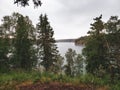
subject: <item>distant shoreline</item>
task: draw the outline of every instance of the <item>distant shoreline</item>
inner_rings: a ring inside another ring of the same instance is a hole
[[[60,39],[56,40],[57,43],[62,42],[75,42],[76,39]]]
[[[60,39],[55,41],[57,42],[55,43],[73,43],[77,46],[85,45],[86,44],[82,41],[84,40],[72,39]]]

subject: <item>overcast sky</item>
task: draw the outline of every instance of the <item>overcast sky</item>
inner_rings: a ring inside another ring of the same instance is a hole
[[[29,7],[20,7],[22,6],[17,7],[17,5],[14,5],[13,2],[15,0],[0,0],[0,21],[4,15],[10,15],[14,12],[18,12],[24,15],[25,15],[29,16],[32,21],[33,21],[34,25],[38,22],[38,19],[41,13],[46,13],[48,16],[49,21],[51,25],[52,26],[55,33],[54,37],[57,39],[70,38],[78,38],[78,37],[86,35],[90,27],[90,23],[92,23],[94,18],[101,15],[100,14],[104,15],[103,16],[103,21],[107,21],[110,17],[111,16],[116,16],[114,15],[120,16],[120,0],[42,0],[42,7],[40,7],[36,9],[34,9],[34,7],[31,3]]]

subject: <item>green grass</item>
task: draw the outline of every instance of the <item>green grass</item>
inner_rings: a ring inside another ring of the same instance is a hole
[[[74,85],[87,84],[97,86],[107,86],[111,87],[111,90],[120,90],[120,84],[119,80],[116,84],[111,84],[110,81],[109,75],[108,77],[107,74],[105,78],[99,78],[94,76],[90,74],[88,74],[81,76],[83,75],[76,77],[72,77],[64,75],[59,75],[47,72],[42,73],[34,71],[30,72],[21,71],[17,72],[12,72],[1,74],[0,75],[0,90],[11,90],[10,88],[13,88],[11,89],[14,90],[16,89],[12,89],[16,87],[15,86],[27,81],[31,81],[33,83],[41,82],[42,83],[59,82],[64,84],[65,83],[70,83]],[[4,88],[8,88],[9,89],[2,89]]]

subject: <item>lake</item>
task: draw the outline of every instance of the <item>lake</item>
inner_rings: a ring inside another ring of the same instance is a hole
[[[61,56],[65,57],[65,53],[67,52],[69,48],[71,48],[76,51],[77,54],[81,54],[82,53],[82,49],[85,47],[83,45],[79,45],[78,47],[78,45],[76,46],[74,42],[58,42],[56,43],[59,51],[61,55]],[[86,72],[86,68],[85,70],[86,65],[84,61],[83,64],[83,68],[82,68],[83,70],[83,74],[87,73]],[[64,63],[66,63],[65,61]]]
[[[56,43],[59,51],[62,56],[64,57],[66,52],[67,52],[69,48],[71,48],[76,51],[77,54],[81,54],[82,53],[82,49],[85,47],[82,45],[76,46],[74,42],[58,42]]]

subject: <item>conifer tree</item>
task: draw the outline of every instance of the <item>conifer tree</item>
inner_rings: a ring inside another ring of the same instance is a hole
[[[109,62],[106,57],[107,53],[107,47],[106,42],[104,38],[104,33],[102,32],[104,28],[104,24],[102,20],[100,19],[102,19],[102,15],[99,17],[97,17],[93,20],[95,21],[92,25],[91,23],[92,28],[91,26],[91,31],[88,32],[90,35],[89,39],[88,39],[84,49],[83,50],[83,55],[85,56],[87,63],[86,70],[90,73],[94,74],[95,75],[99,75],[103,73],[101,72],[105,72],[107,71]]]
[[[43,65],[46,71],[53,71],[55,70],[57,61],[58,53],[57,47],[55,43],[55,39],[53,38],[54,32],[48,21],[47,15],[40,15],[39,19],[39,23],[37,25],[37,29],[38,37],[37,35],[38,48],[39,54],[41,61],[41,65]]]

